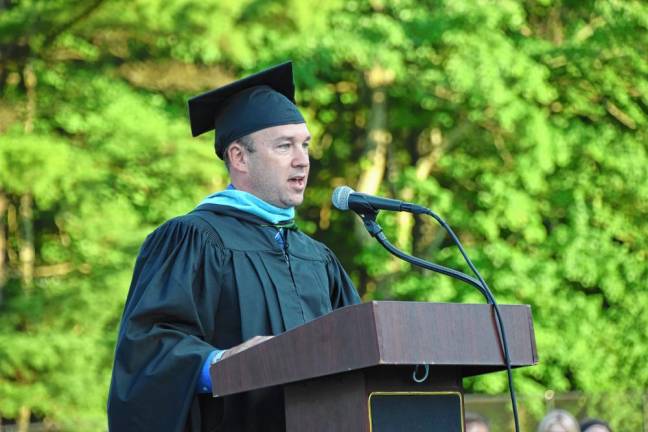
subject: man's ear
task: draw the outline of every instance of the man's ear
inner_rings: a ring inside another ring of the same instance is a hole
[[[247,153],[239,142],[233,142],[226,150],[228,155],[230,170],[233,170],[241,172],[247,172],[248,167]]]

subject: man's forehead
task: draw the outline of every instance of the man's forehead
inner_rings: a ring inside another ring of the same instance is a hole
[[[306,141],[311,139],[310,133],[305,123],[301,123],[297,124],[290,124],[274,126],[254,132],[251,136],[253,138],[263,139],[269,141]]]

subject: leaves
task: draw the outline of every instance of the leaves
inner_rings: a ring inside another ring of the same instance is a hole
[[[485,1],[403,0],[314,2],[306,0],[202,3],[195,0],[99,1],[56,1],[20,0],[0,5],[0,196],[9,203],[0,215],[6,244],[0,269],[0,413],[13,418],[23,405],[62,427],[101,430],[116,331],[135,255],[145,235],[166,219],[188,211],[205,195],[227,185],[226,170],[213,156],[213,137],[190,138],[185,101],[190,96],[289,58],[294,59],[297,98],[313,135],[311,179],[306,203],[299,210],[300,226],[333,247],[367,299],[481,302],[480,296],[469,287],[394,260],[354,224],[354,215],[332,211],[327,199],[335,185],[355,185],[372,166],[367,155],[376,121],[375,98],[380,97],[387,116],[378,126],[388,141],[380,194],[415,201],[435,209],[451,223],[501,303],[531,303],[541,364],[515,373],[522,393],[579,390],[600,401],[596,409],[624,430],[637,430],[640,419],[624,398],[611,398],[601,393],[640,391],[648,386],[647,314],[648,164],[646,146],[648,91],[648,9],[641,1]],[[427,218],[381,214],[379,220],[389,237],[417,255],[466,271],[465,264],[445,234]],[[33,287],[22,281],[20,250],[28,243],[29,226],[33,226],[35,255]],[[469,391],[505,392],[504,376],[494,375],[466,382]],[[33,217],[21,216],[21,196],[33,196]]]

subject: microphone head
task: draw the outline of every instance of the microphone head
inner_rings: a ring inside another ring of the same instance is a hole
[[[347,186],[340,186],[335,189],[332,196],[332,203],[337,209],[345,211],[349,209],[348,201],[350,194],[355,192],[353,189]]]

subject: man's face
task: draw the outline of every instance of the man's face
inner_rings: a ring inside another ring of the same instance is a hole
[[[466,432],[489,432],[489,430],[488,426],[484,423],[480,421],[470,421],[466,423]]]
[[[306,125],[302,123],[276,126],[255,132],[250,136],[254,142],[255,151],[248,154],[248,170],[251,190],[249,191],[261,199],[278,207],[285,208],[297,206],[302,203],[309,171],[309,162],[308,147],[311,137]]]

